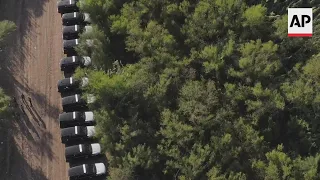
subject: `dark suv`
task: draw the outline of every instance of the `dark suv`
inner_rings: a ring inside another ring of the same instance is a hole
[[[62,101],[63,111],[65,112],[82,111],[84,111],[88,109],[88,107],[87,105],[95,102],[96,100],[95,96],[91,94],[88,94],[86,98],[87,99],[82,98],[79,94],[74,94],[76,95],[67,96],[63,98],[62,97]]]
[[[70,127],[61,129],[61,139],[62,143],[66,143],[69,141],[74,141],[83,140],[91,138],[93,138],[95,134],[95,127],[93,126],[73,126],[75,127]]]
[[[74,159],[81,158],[87,158],[92,156],[96,156],[101,154],[101,147],[99,143],[94,143],[92,144],[81,144],[70,146],[65,148],[65,153],[66,161],[68,162]]]
[[[69,26],[78,24],[83,25],[91,23],[90,15],[87,13],[74,12],[72,13],[66,13],[62,15],[62,24],[65,26]]]
[[[60,64],[61,71],[74,71],[77,67],[81,67],[81,68],[89,66],[91,63],[91,58],[87,56],[72,56],[68,57],[63,57],[65,58],[61,59]]]
[[[62,98],[62,103],[63,111],[66,112],[70,112],[74,111],[83,110],[87,109],[87,103],[84,99],[83,100],[79,94],[74,94],[76,95],[73,95]]]
[[[78,166],[72,167],[68,170],[68,175],[69,173],[70,180],[83,179],[87,180],[92,178],[96,176],[101,176],[106,174],[106,168],[104,163],[96,163],[92,164],[83,164]]]
[[[58,81],[58,92],[62,93],[67,92],[80,92],[81,87],[84,87],[88,85],[89,79],[85,77],[81,79],[76,79],[72,77],[68,78],[66,78]]]
[[[92,26],[83,26],[77,25],[74,25],[70,26],[63,26],[63,39],[66,40],[79,38],[79,34],[81,33],[85,33],[92,32]]]
[[[59,115],[60,128],[71,127],[71,126],[82,125],[93,125],[95,121],[94,120],[94,116],[93,112],[89,111],[83,112],[77,111],[73,111],[75,112],[65,112]]]
[[[76,3],[77,3],[77,0],[62,0],[58,2],[57,3],[57,9],[58,13],[64,14],[65,13],[78,12],[79,10],[79,8]]]
[[[79,39],[73,39],[71,40],[63,40],[63,48],[64,54],[69,54],[77,52],[75,51],[75,47],[79,44]]]

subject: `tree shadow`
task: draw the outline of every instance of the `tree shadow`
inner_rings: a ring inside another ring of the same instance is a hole
[[[32,167],[32,164],[29,164],[21,153],[21,151],[16,144],[11,144],[7,149],[6,156],[7,154],[8,159],[6,162],[5,166],[1,166],[3,167],[7,167],[9,168],[4,168],[2,169],[3,173],[1,174],[0,179],[13,180],[29,179],[38,180],[46,180],[48,179],[44,174],[39,167]],[[14,142],[13,138],[10,134],[9,137],[8,141],[10,141],[6,144]],[[37,156],[37,154],[33,154],[32,156]],[[17,172],[18,169],[18,174]]]
[[[44,127],[42,128],[46,129],[46,125],[43,120],[34,107],[28,104],[29,103],[24,100],[24,103],[26,107],[28,110],[28,111],[34,120],[36,120],[36,121],[39,126],[40,127]]]
[[[40,167],[36,168],[29,165],[33,161],[28,161],[23,150],[19,149],[18,145],[14,144],[13,134],[21,134],[22,141],[26,141],[34,147],[38,149],[27,154],[27,156],[35,156],[36,159],[41,154],[42,157],[48,157],[49,160],[56,159],[52,151],[53,138],[52,134],[46,131],[46,126],[42,118],[47,118],[47,116],[56,118],[59,113],[59,108],[52,105],[49,98],[51,94],[46,94],[34,92],[27,83],[27,78],[20,71],[25,69],[25,61],[28,57],[29,59],[36,58],[36,53],[34,53],[27,47],[30,39],[34,40],[36,36],[40,36],[42,32],[31,31],[39,26],[39,21],[34,20],[41,16],[48,8],[53,9],[52,5],[48,5],[49,0],[0,0],[0,21],[5,20],[13,21],[17,27],[16,31],[11,34],[7,39],[5,47],[1,47],[0,56],[0,86],[6,91],[9,96],[13,97],[17,95],[21,92],[27,93],[26,96],[32,97],[33,103],[36,107],[33,109],[25,103],[23,106],[26,113],[25,115],[20,109],[20,104],[24,104],[20,101],[16,111],[19,115],[9,122],[8,129],[12,129],[12,136],[10,141],[12,144],[10,156],[10,170],[5,173],[7,173],[6,177],[0,178],[8,180],[33,179],[45,180],[47,179],[43,174]],[[44,107],[44,111],[38,112],[35,110]],[[48,87],[45,91],[51,92]],[[42,107],[37,108],[37,104]]]
[[[27,57],[31,58],[35,58],[35,55],[28,49],[26,49],[26,44],[28,39],[32,39],[37,36],[41,35],[40,32],[31,31],[31,29],[40,26],[33,20],[36,18],[41,16],[46,11],[45,8],[53,8],[46,5],[50,0],[0,0],[0,9],[1,11],[0,20],[9,20],[14,22],[17,26],[16,31],[11,34],[6,42],[6,45],[0,53],[0,86],[7,90],[11,95],[15,95],[11,92],[15,92],[16,89],[20,89],[21,91],[26,92],[36,100],[38,104],[46,104],[48,112],[49,117],[56,118],[56,115],[60,112],[58,107],[50,105],[47,94],[41,94],[33,92],[30,88],[27,83],[27,78],[23,76],[19,76],[19,80],[15,78],[15,75],[20,74],[19,70],[24,69],[24,61]]]
[[[52,134],[44,129],[41,129],[30,120],[26,114],[25,114],[21,111],[20,115],[12,120],[13,121],[10,121],[8,125],[14,134],[20,133],[32,143],[37,147],[41,147],[40,150],[41,155],[47,157],[51,160],[54,158],[53,153],[51,146],[53,139],[53,138]],[[26,110],[24,112],[28,113]],[[16,110],[19,111],[21,110]]]
[[[2,65],[0,62],[0,87],[2,87],[7,93],[9,95],[12,97],[16,96],[17,89],[18,89],[23,92],[26,92],[29,97],[32,97],[32,100],[35,107],[36,105],[37,104],[42,105],[46,105],[47,112],[46,112],[49,117],[52,118],[57,119],[57,115],[58,115],[60,111],[59,107],[54,106],[49,103],[47,95],[34,92],[26,83],[22,83],[15,78],[13,74],[14,70],[9,67],[5,67],[5,65],[7,61],[5,61]],[[44,123],[42,120],[41,115],[35,110],[38,108],[32,108],[30,111],[34,119],[41,121],[42,125],[44,125]],[[29,102],[25,102],[26,106]],[[58,120],[53,122],[58,123]],[[18,96],[20,95],[19,93]]]
[[[44,12],[46,12],[45,8],[45,4],[50,1],[48,0],[1,0],[0,3],[0,7],[4,7],[2,8],[6,11],[2,11],[2,14],[7,15],[5,14],[10,14],[10,11],[11,13],[13,9],[8,8],[11,6],[19,7],[23,7],[20,9],[15,10],[19,12],[23,11],[23,9],[27,10],[36,17],[38,17],[42,16]],[[3,19],[7,19],[11,21],[10,16],[4,16]],[[20,14],[15,14],[18,15]]]

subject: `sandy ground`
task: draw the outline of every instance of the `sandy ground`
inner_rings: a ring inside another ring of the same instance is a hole
[[[7,93],[17,98],[19,105],[17,111],[21,117],[13,119],[10,129],[12,139],[8,139],[10,147],[7,161],[10,165],[4,177],[0,177],[0,179],[11,180],[63,180],[67,179],[67,164],[64,158],[64,146],[60,140],[60,131],[57,118],[61,110],[61,99],[56,89],[56,82],[63,77],[59,67],[59,62],[62,56],[61,19],[60,15],[56,10],[56,0],[0,0],[0,20],[7,19],[15,22],[18,30],[9,37],[7,45],[0,53],[0,87],[3,87]],[[22,92],[25,96],[25,102],[21,97]],[[32,107],[28,100],[29,96],[32,101]],[[21,110],[21,104],[26,114]]]

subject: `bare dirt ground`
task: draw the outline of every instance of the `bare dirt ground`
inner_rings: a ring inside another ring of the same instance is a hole
[[[60,140],[60,131],[57,119],[60,112],[61,103],[60,96],[57,92],[56,87],[57,81],[62,78],[59,66],[59,62],[62,56],[61,19],[60,15],[56,10],[56,0],[0,0],[0,20],[8,19],[15,22],[17,26],[16,32],[11,35],[8,40],[8,46],[0,52],[0,87],[4,88],[8,94],[17,98],[19,105],[16,111],[21,115],[10,123],[8,140],[3,140],[8,145],[7,160],[8,167],[6,170],[2,169],[4,173],[0,175],[0,179],[7,180],[63,180],[67,179],[67,165],[64,158],[64,146]],[[21,97],[22,92],[25,96],[25,102]],[[32,107],[30,104],[28,98],[30,97],[32,101]],[[25,112],[21,109],[21,105]]]

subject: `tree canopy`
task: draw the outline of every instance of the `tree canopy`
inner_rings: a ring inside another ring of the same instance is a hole
[[[84,39],[94,39],[95,46],[89,48],[82,44],[78,50],[81,55],[91,55],[93,60],[93,68],[78,70],[76,76],[89,76],[90,82],[83,91],[96,95],[97,100],[91,107],[95,112],[98,131],[98,137],[106,152],[109,163],[109,180],[152,179],[175,179],[184,180],[199,179],[222,180],[319,180],[320,142],[319,138],[320,86],[319,62],[320,54],[319,34],[320,30],[319,18],[319,2],[298,0],[288,1],[246,0],[242,1],[228,0],[200,0],[196,1],[182,0],[85,0],[81,7],[83,11],[90,13],[95,29],[92,34],[80,36]],[[288,7],[314,7],[314,36],[310,38],[287,38],[287,7]]]
[[[3,46],[3,43],[6,37],[16,29],[16,25],[13,22],[7,20],[1,21],[0,22],[0,48],[2,44]]]
[[[3,118],[8,117],[8,116],[10,112],[9,103],[10,105],[11,98],[5,94],[2,88],[0,88],[0,121],[4,120],[3,119]]]
[[[1,46],[5,43],[5,38],[16,29],[16,25],[13,22],[5,20],[4,21],[0,21],[0,48],[1,50]],[[6,95],[1,87],[0,88],[0,118],[1,122],[4,118],[8,117],[10,110],[9,106],[11,99],[10,97]]]

